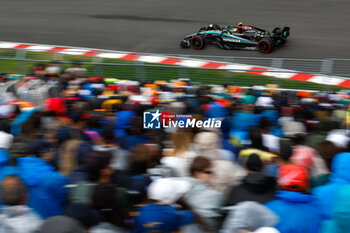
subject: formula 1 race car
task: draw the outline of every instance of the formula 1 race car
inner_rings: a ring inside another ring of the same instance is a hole
[[[199,32],[186,36],[181,42],[180,44],[182,48],[187,48],[191,47],[197,50],[203,49],[207,44],[214,44],[219,48],[231,50],[232,49],[237,49],[258,50],[262,53],[269,53],[276,47],[286,42],[286,38],[289,36],[290,28],[287,26],[283,26],[277,27],[270,32],[266,30],[251,26],[244,26],[240,23],[237,27],[231,26],[226,26],[222,28],[216,24],[211,24],[207,27],[200,28]]]

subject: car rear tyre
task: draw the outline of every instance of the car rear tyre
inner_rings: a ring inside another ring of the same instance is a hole
[[[272,38],[268,37],[266,37],[262,39],[258,42],[258,48],[261,53],[270,53],[272,50],[274,45],[273,41],[274,42]]]
[[[200,35],[197,35],[192,37],[190,42],[192,47],[193,48],[197,50],[203,49],[205,46],[205,41],[204,37]]]

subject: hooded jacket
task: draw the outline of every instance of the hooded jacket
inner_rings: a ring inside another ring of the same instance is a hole
[[[29,208],[23,205],[19,205],[17,206],[4,206],[0,215],[0,233],[33,233],[37,231],[41,225],[42,221],[40,217]]]
[[[350,232],[350,203],[349,199],[350,193],[350,185],[346,185],[345,187],[340,190],[335,203],[334,211],[332,212],[332,216],[331,220],[326,221],[323,223],[321,233],[341,233]]]
[[[305,194],[299,192],[289,191],[276,191],[276,200],[266,203],[266,206],[270,209],[279,217],[280,221],[275,227],[277,229],[282,233],[318,233],[320,225],[320,215],[316,205],[315,204],[313,196]]]
[[[248,174],[243,180],[243,183],[237,187],[234,187],[231,191],[227,201],[227,205],[235,205],[243,201],[255,201],[261,204],[265,203],[274,199],[275,191],[275,185],[276,183],[275,178],[266,176],[263,173],[256,172]]]
[[[224,222],[220,233],[239,233],[242,228],[247,230],[254,231],[262,227],[268,227],[277,224],[279,220],[277,215],[270,210],[266,207],[256,202],[250,201],[245,201],[234,206],[230,207],[230,211]]]
[[[321,216],[322,220],[331,218],[331,211],[333,210],[336,198],[340,189],[344,186],[350,183],[350,152],[344,152],[336,155],[333,160],[331,169],[332,173],[330,176],[330,182],[325,185],[317,187],[312,191],[316,199],[316,203],[321,212]]]
[[[45,221],[38,232],[39,233],[49,233],[47,232],[54,233],[84,233],[85,231],[81,224],[75,219],[72,218],[67,216],[61,216],[55,216],[50,218]]]
[[[64,210],[65,204],[67,197],[67,191],[65,187],[68,183],[68,178],[64,177],[59,173],[55,171],[54,167],[45,161],[39,158],[31,157],[27,157],[23,158],[17,158],[19,175],[26,185],[29,193],[29,197],[28,206],[32,208],[43,218],[47,218],[52,216],[61,214]]]
[[[132,119],[136,114],[135,112],[128,110],[124,110],[119,112],[118,112],[115,117],[116,117],[116,122],[114,126],[116,135],[118,138],[122,138],[127,136],[126,130],[130,127],[130,123]]]
[[[243,131],[248,132],[251,127],[257,125],[259,125],[259,120],[260,122],[261,115],[247,112],[238,112],[233,114],[233,120],[232,124],[234,132],[235,131]]]
[[[89,229],[91,233],[121,233],[128,232],[116,226],[111,224],[111,223],[106,222],[102,222],[97,225]]]
[[[223,203],[223,195],[219,192],[212,189],[204,183],[192,177],[183,177],[177,179],[181,180],[185,180],[191,184],[191,188],[184,196],[184,198],[187,202],[193,209],[195,211],[209,224],[215,229],[217,226],[217,219],[221,216],[219,212],[221,207]]]

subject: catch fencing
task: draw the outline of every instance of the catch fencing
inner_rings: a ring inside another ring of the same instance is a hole
[[[269,84],[275,84],[282,88],[297,89],[320,90],[339,90],[344,88],[333,86],[324,85],[293,80],[272,78],[252,75],[244,73],[247,70],[235,70],[236,72],[218,69],[196,68],[145,63],[137,61],[124,61],[95,57],[88,57],[70,55],[58,53],[42,53],[11,49],[12,50],[0,50],[0,73],[13,73],[30,75],[34,66],[39,63],[50,64],[54,61],[59,62],[63,70],[79,63],[80,67],[85,67],[88,71],[88,76],[94,76],[113,77],[113,78],[144,81],[159,80],[175,80],[181,78],[186,78],[194,82],[212,84],[224,84],[242,86],[264,85]],[[316,74],[322,74],[346,77],[350,77],[350,59],[298,59],[276,58],[229,57],[209,56],[200,56],[168,55],[171,56],[201,59],[226,62],[286,69],[305,73]]]
[[[294,70],[307,73],[320,74],[345,77],[350,78],[350,59],[338,59],[334,58],[322,59],[306,59],[284,58],[274,58],[252,57],[241,57],[219,56],[213,56],[191,55],[182,55],[172,54],[168,56],[180,56],[189,58],[193,58],[209,60],[225,62],[246,64],[250,65],[272,67],[272,68]]]

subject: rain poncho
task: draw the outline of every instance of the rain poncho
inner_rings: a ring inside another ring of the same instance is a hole
[[[340,153],[335,156],[333,160],[331,169],[332,173],[330,177],[330,182],[325,185],[317,187],[313,191],[314,196],[315,196],[318,207],[321,212],[321,216],[322,220],[331,218],[331,211],[333,210],[335,201],[339,190],[344,186],[350,183],[350,153],[344,152],[345,153]]]

